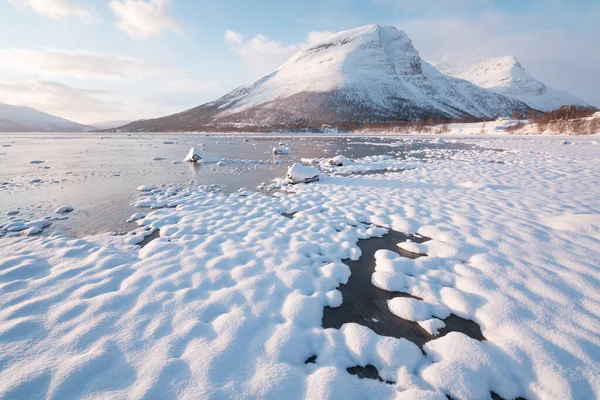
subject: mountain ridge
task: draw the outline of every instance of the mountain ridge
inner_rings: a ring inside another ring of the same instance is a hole
[[[490,57],[472,64],[464,68],[450,68],[446,66],[442,71],[450,76],[469,81],[476,85],[514,99],[522,101],[534,109],[545,112],[552,111],[564,105],[589,106],[582,100],[566,91],[558,90],[548,86],[535,78],[527,71],[515,56]]]
[[[491,117],[498,115],[510,115],[512,111],[529,112],[529,107],[524,103],[481,88],[467,81],[445,76],[421,58],[407,34],[395,28],[369,25],[333,34],[321,42],[298,52],[276,70],[250,84],[242,86],[214,101],[170,116],[131,123],[119,129],[124,130],[141,131],[202,130],[252,127],[277,128],[313,128],[325,124],[406,121],[433,118]]]
[[[29,107],[12,105],[3,103],[0,103],[0,132],[84,132],[93,130],[94,128],[81,124]]]

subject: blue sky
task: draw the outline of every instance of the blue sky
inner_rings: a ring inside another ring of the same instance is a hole
[[[497,0],[315,0],[295,1],[273,0],[0,0],[0,102],[30,106],[83,123],[120,119],[150,118],[183,110],[211,100],[272,70],[305,45],[329,32],[370,24],[393,25],[407,32],[424,58],[434,63],[444,62],[461,66],[488,56],[515,55],[530,73],[551,86],[567,90],[594,105],[600,106],[600,27],[600,2],[596,0]]]

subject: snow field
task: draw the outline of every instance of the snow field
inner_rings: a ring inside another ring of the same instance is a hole
[[[500,152],[430,150],[428,158],[409,160],[413,169],[367,176],[325,176],[318,182],[294,185],[277,184],[281,197],[245,191],[227,196],[213,187],[174,185],[141,191],[139,203],[156,210],[135,218],[140,230],[124,237],[107,234],[75,239],[57,235],[37,238],[7,237],[0,239],[0,397],[93,398],[107,397],[184,398],[427,398],[488,399],[492,391],[505,398],[596,398],[600,393],[600,294],[600,246],[593,225],[598,217],[600,195],[593,163],[597,155],[590,145],[547,145],[528,138],[528,144],[506,139],[502,145],[517,150]],[[360,259],[357,240],[385,234],[385,228],[421,234],[433,240],[424,243],[402,242],[398,247],[426,255],[415,260],[404,259],[393,252],[378,251],[373,283],[385,290],[406,292],[423,300],[391,299],[389,307],[403,318],[418,320],[430,333],[439,329],[439,320],[449,312],[478,322],[487,341],[479,342],[457,332],[433,339],[421,350],[409,340],[383,337],[358,324],[346,324],[339,330],[321,328],[323,306],[339,306],[341,294],[337,289],[351,274],[343,259]],[[373,365],[388,383],[354,377],[345,368]],[[368,168],[380,170],[408,161],[384,158],[370,161]],[[161,236],[141,248],[133,245],[157,229]],[[314,355],[315,363],[304,363]]]

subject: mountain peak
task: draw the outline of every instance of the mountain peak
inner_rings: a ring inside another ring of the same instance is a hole
[[[482,60],[466,68],[459,70],[445,69],[445,74],[469,81],[479,86],[509,97],[523,101],[532,108],[543,111],[551,111],[563,105],[573,104],[578,105],[586,105],[586,103],[566,92],[553,89],[536,79],[530,74],[525,69],[516,57],[512,56],[493,57]]]
[[[513,110],[528,112],[529,108],[524,103],[506,98],[461,80],[447,77],[422,60],[419,53],[406,33],[394,27],[374,24],[334,33],[320,42],[298,52],[276,70],[251,84],[239,88],[215,101],[178,114],[160,119],[131,124],[128,129],[148,129],[152,130],[171,129],[175,126],[190,130],[213,126],[314,127],[322,124],[371,122],[476,116],[510,115]]]
[[[513,55],[508,55],[510,56],[491,57],[484,60],[478,63],[471,67],[477,66],[496,70],[509,69],[513,68],[518,69],[525,71],[522,65],[517,58]]]

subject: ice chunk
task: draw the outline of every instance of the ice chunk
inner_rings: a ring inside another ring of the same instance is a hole
[[[74,208],[70,206],[65,205],[58,207],[54,212],[57,214],[63,214],[71,212],[75,209]]]
[[[194,147],[192,147],[185,158],[184,161],[189,162],[191,162],[195,163],[201,160],[202,160],[202,156],[200,152]]]
[[[5,214],[8,215],[14,215],[19,214],[19,211],[17,210],[10,210]]]
[[[152,191],[153,190],[157,188],[157,186],[155,185],[141,185],[136,188],[137,191],[146,192]]]
[[[328,161],[329,164],[335,166],[342,166],[347,164],[348,163],[348,159],[344,156],[343,155],[339,155],[332,158]]]
[[[316,181],[320,179],[320,170],[314,167],[306,166],[299,164],[295,164],[288,169],[286,176],[286,181],[292,184],[303,183],[307,183]]]
[[[290,150],[288,148],[282,147],[273,147],[272,151],[274,155],[279,155],[290,154]]]

